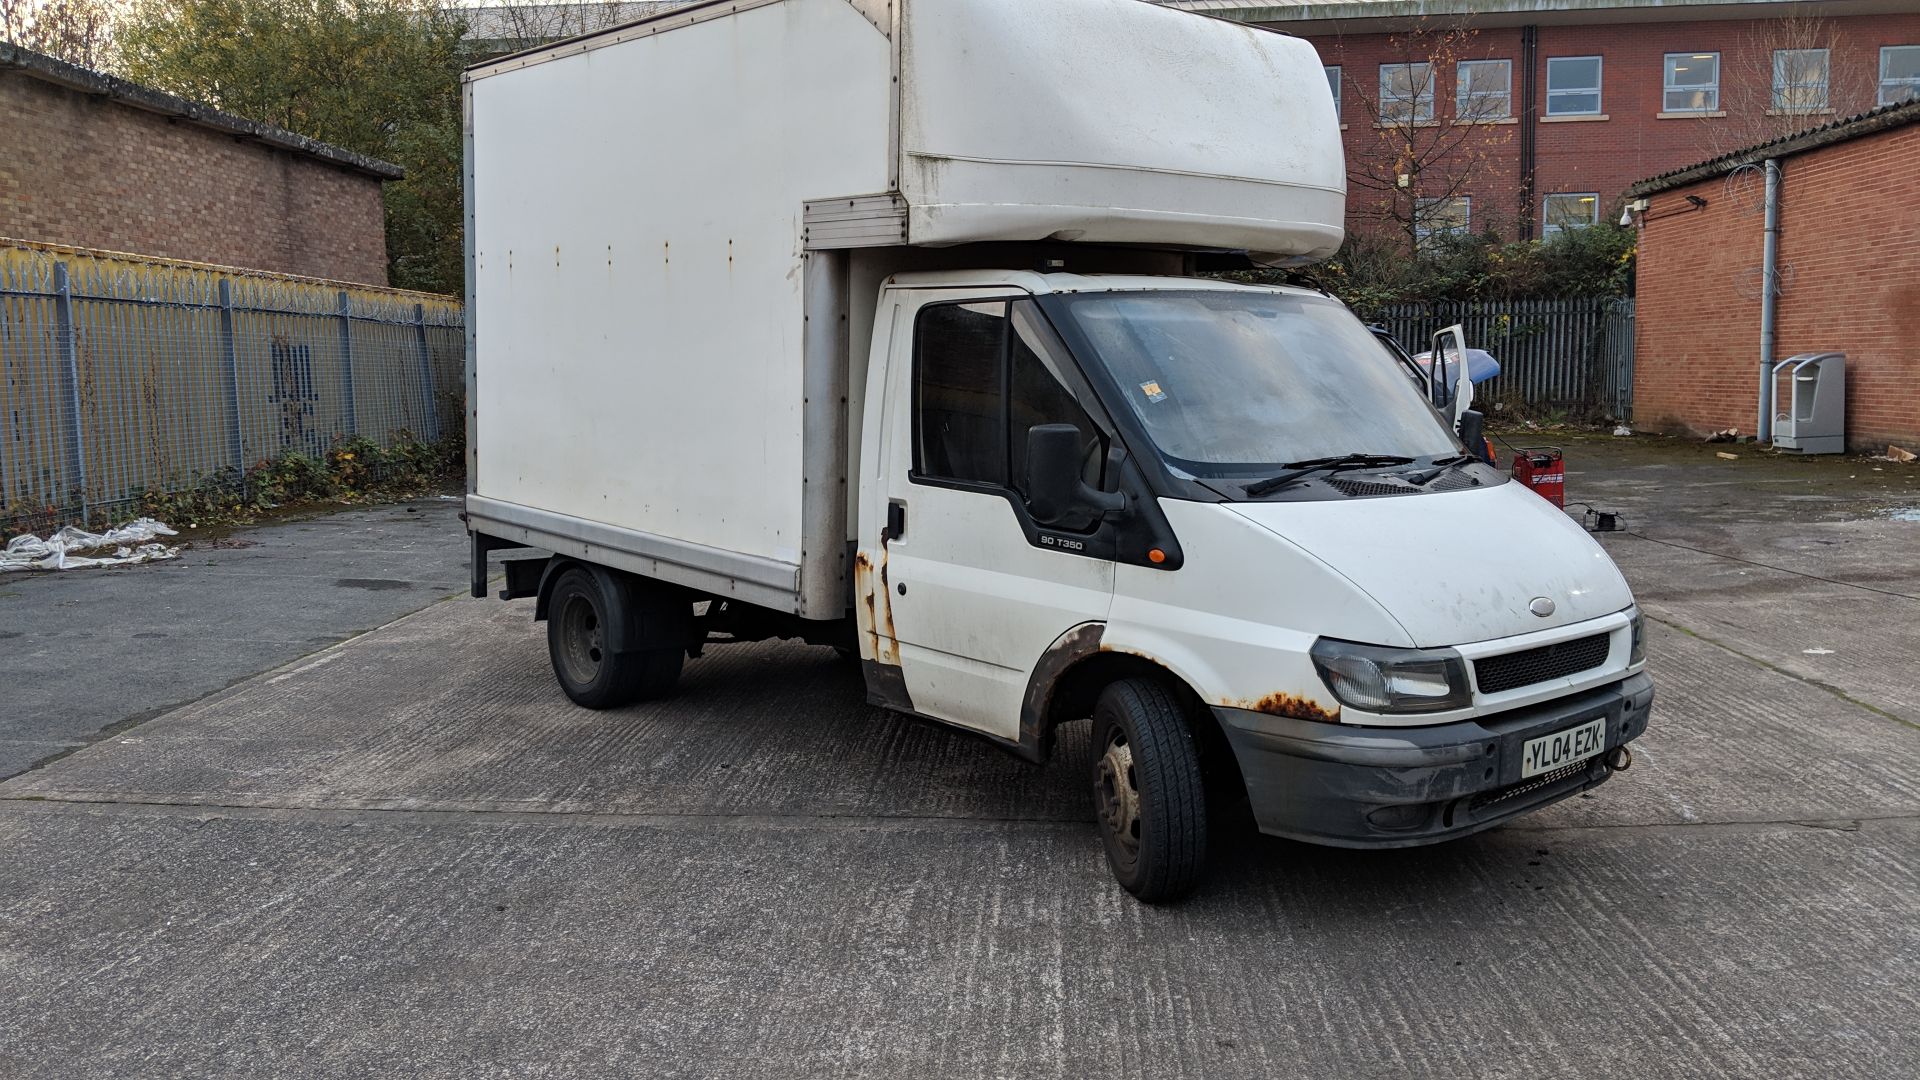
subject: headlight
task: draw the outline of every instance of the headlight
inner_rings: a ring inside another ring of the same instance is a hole
[[[1375,713],[1420,713],[1445,711],[1470,705],[1472,698],[1464,659],[1453,649],[1403,649],[1374,646],[1323,638],[1316,641],[1309,653],[1325,684],[1343,705]]]
[[[1635,607],[1630,617],[1631,639],[1629,666],[1638,665],[1646,660],[1645,616]]]

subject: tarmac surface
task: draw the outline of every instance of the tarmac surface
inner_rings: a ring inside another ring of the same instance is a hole
[[[307,517],[228,536],[193,536],[178,560],[116,569],[0,575],[0,741],[0,778],[71,751],[113,730],[156,716],[243,679],[348,638],[467,588],[467,568],[457,499],[433,499]]]
[[[677,698],[600,715],[573,708],[554,685],[528,602],[450,600],[289,662],[0,784],[0,1076],[263,1076],[1570,1077],[1913,1077],[1920,1067],[1920,524],[1892,519],[1911,487],[1842,480],[1824,463],[1698,462],[1691,447],[1570,445],[1570,496],[1623,512],[1632,531],[1603,537],[1650,615],[1656,711],[1633,768],[1592,792],[1492,832],[1432,849],[1356,854],[1246,835],[1231,839],[1198,897],[1169,909],[1139,906],[1111,882],[1092,829],[1085,724],[1068,727],[1054,762],[1037,769],[968,736],[866,707],[856,673],[827,650],[788,644],[718,647],[690,665]],[[9,685],[58,703],[70,694],[58,669],[3,669]],[[101,589],[76,575],[30,583],[29,590]],[[347,577],[401,579],[376,556]],[[455,523],[444,540],[456,570],[464,547]]]

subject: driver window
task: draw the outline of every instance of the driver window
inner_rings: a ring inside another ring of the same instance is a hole
[[[1071,423],[1083,433],[1082,478],[1097,489],[1103,486],[1107,439],[1062,383],[1055,366],[1058,361],[1028,302],[990,302],[928,305],[917,316],[914,377],[914,477],[1010,488],[1024,496],[1027,430],[1035,424]]]
[[[914,382],[915,474],[931,478],[1004,486],[1006,475],[1006,443],[1004,431],[1004,356],[1007,304],[999,302],[935,305],[923,309],[917,320]]]

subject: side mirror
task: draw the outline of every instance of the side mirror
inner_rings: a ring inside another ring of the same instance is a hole
[[[1043,424],[1028,428],[1024,479],[1029,509],[1038,522],[1050,524],[1065,520],[1078,511],[1098,514],[1123,510],[1126,502],[1124,493],[1099,491],[1082,480],[1082,433],[1072,424]]]

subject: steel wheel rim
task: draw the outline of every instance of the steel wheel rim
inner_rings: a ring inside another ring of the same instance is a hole
[[[577,683],[592,683],[597,676],[604,660],[602,627],[598,611],[588,597],[577,594],[568,598],[561,614],[563,654],[570,675]]]
[[[1096,765],[1095,790],[1102,827],[1114,843],[1124,862],[1129,865],[1136,861],[1139,853],[1141,821],[1140,806],[1141,800],[1136,780],[1133,755],[1124,733],[1116,728],[1109,733],[1106,746]]]

